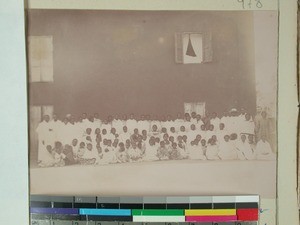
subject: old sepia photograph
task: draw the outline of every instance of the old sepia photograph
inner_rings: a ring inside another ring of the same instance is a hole
[[[29,106],[30,194],[59,195],[177,195],[258,194],[266,198],[274,198],[276,194],[277,122],[277,83],[278,11],[177,11],[77,10],[31,9],[27,13],[27,45]]]

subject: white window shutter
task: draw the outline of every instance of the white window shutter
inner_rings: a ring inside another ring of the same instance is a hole
[[[203,34],[203,62],[205,63],[212,62],[213,58],[212,40],[212,33],[210,32],[206,32],[204,33]]]

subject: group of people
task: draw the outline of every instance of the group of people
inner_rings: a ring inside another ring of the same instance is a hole
[[[126,115],[122,118],[109,116],[107,120],[100,120],[98,114],[88,117],[85,112],[76,120],[70,113],[61,122],[55,114],[51,120],[49,115],[45,115],[37,127],[36,131],[38,135],[38,163],[40,167],[60,166],[78,164],[90,165],[95,164],[104,164],[149,161],[190,159],[199,160],[272,160],[276,158],[270,144],[270,135],[269,120],[265,111],[259,112],[254,118],[242,108],[239,112],[234,108],[220,117],[216,113],[203,117],[195,112],[182,114],[178,114],[175,120],[169,115],[160,119],[155,118],[151,119],[149,115],[143,115],[137,120],[132,113],[128,119]]]

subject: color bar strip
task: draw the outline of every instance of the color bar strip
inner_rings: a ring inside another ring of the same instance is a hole
[[[257,221],[258,219],[259,210],[257,209],[237,209],[237,217],[239,221]]]
[[[79,214],[79,213],[78,209],[72,208],[35,208],[31,207],[30,209],[30,213],[41,214],[60,214],[71,215],[75,215]]]
[[[131,210],[129,209],[86,209],[80,208],[79,210],[79,214],[82,215],[91,215],[108,216],[131,216]]]
[[[185,216],[133,216],[133,222],[185,222]]]
[[[139,210],[135,209],[133,210],[132,211],[132,215],[135,216],[184,216],[184,210],[178,210],[174,209],[164,210],[153,209]]]
[[[235,221],[237,220],[237,216],[187,216],[186,218],[186,222],[226,222]]]
[[[231,216],[236,215],[236,209],[202,209],[204,210],[197,209],[194,209],[190,210],[185,210],[185,215],[188,216],[214,216],[212,215],[220,216],[225,215]]]

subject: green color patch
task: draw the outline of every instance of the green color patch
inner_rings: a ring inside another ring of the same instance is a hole
[[[168,210],[167,208],[166,210],[162,209],[163,210],[149,209],[143,210],[137,209],[133,209],[132,211],[132,215],[135,216],[183,216],[184,214],[184,210],[170,209]]]

